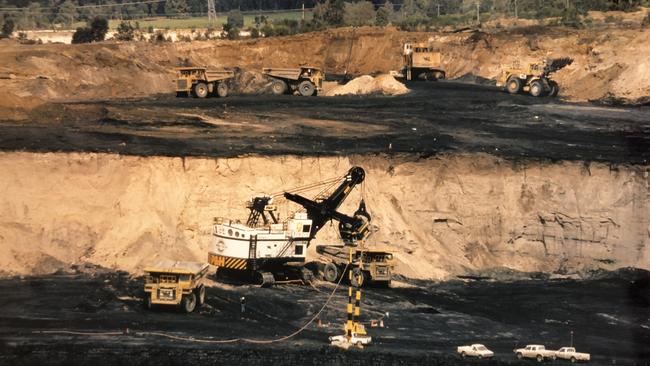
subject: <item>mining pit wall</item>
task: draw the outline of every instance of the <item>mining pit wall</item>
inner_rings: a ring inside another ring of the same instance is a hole
[[[246,220],[245,202],[255,195],[275,193],[345,173],[354,164],[366,169],[366,182],[355,189],[340,210],[351,215],[363,197],[372,216],[373,233],[367,244],[394,248],[398,274],[420,279],[444,279],[455,275],[485,273],[502,269],[563,275],[584,276],[597,269],[612,269],[631,266],[650,270],[650,180],[648,166],[618,166],[577,162],[512,162],[485,155],[463,155],[428,157],[371,155],[342,157],[254,156],[231,158],[192,158],[142,157],[87,153],[42,153],[0,152],[0,270],[3,275],[48,273],[86,262],[136,273],[156,259],[207,260],[214,217]],[[310,248],[310,259],[316,259],[313,244],[338,243],[336,225],[329,225],[320,232]],[[282,218],[299,208],[278,200]]]

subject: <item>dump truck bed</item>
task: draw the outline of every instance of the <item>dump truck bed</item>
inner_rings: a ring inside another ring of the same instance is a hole
[[[298,80],[301,74],[304,69],[308,69],[321,70],[315,67],[310,67],[304,66],[306,67],[292,68],[263,68],[263,73],[270,76],[279,78],[283,78],[291,80]]]
[[[204,75],[205,81],[210,82],[228,79],[235,77],[234,71],[223,69],[208,69],[204,67],[180,67],[175,69],[180,73],[195,71],[199,75]]]
[[[205,74],[208,82],[216,81],[221,80],[232,78],[235,76],[233,71],[225,70],[206,70]]]
[[[292,80],[297,80],[300,76],[301,72],[301,68],[264,68],[263,73],[273,77],[284,78]]]
[[[317,253],[328,257],[334,260],[335,259],[347,262],[349,258],[349,248],[345,246],[337,245],[316,245],[316,251]],[[390,253],[390,250],[387,248],[381,248],[365,249],[353,248],[353,256],[356,258],[362,252],[366,254],[381,253]]]
[[[145,268],[144,271],[150,273],[163,273],[186,274],[191,274],[196,275],[202,272],[207,271],[209,264],[197,262],[179,261],[164,260],[157,262],[154,266]]]

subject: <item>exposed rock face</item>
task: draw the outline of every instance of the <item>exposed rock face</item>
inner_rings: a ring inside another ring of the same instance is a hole
[[[650,269],[650,183],[648,167],[613,167],[597,164],[587,166],[581,163],[513,163],[486,156],[441,157],[417,160],[413,158],[365,156],[312,158],[308,157],[246,157],[233,159],[137,157],[97,154],[68,154],[0,153],[0,268],[6,273],[29,273],[48,272],[76,263],[89,262],[136,272],[156,259],[205,260],[211,241],[211,227],[214,217],[246,218],[245,201],[260,193],[274,193],[342,174],[353,165],[363,166],[368,174],[363,186],[355,190],[340,210],[352,214],[363,196],[377,229],[368,243],[392,246],[396,251],[398,273],[412,277],[437,279],[499,267],[517,270],[565,274],[580,274],[595,268],[613,269],[630,266]],[[335,226],[327,226],[318,236],[314,244],[338,242]],[[279,203],[283,218],[297,207]]]

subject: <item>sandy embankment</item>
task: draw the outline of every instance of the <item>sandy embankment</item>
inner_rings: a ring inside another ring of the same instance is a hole
[[[353,164],[363,165],[367,172],[367,180],[362,188],[354,191],[341,210],[353,213],[362,193],[378,230],[371,242],[395,247],[399,273],[416,278],[442,278],[479,269],[503,266],[520,270],[564,273],[583,272],[590,269],[635,266],[650,270],[650,180],[646,167],[621,167],[613,170],[607,165],[574,163],[549,164],[541,163],[515,164],[484,156],[464,156],[423,159],[362,156],[322,158],[298,157],[248,157],[236,159],[137,157],[97,154],[66,154],[0,153],[0,266],[4,273],[23,274],[48,272],[77,263],[88,262],[135,272],[152,261],[161,258],[205,260],[210,243],[211,224],[214,217],[246,218],[244,202],[255,194],[280,191],[344,173]],[[318,236],[315,244],[336,242],[335,227],[328,226]],[[284,214],[295,207],[281,205]]]

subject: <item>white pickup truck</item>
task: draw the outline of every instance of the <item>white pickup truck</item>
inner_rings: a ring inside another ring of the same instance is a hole
[[[556,357],[562,359],[569,360],[573,363],[581,361],[585,362],[590,360],[590,354],[586,353],[576,352],[575,347],[563,347],[555,352]]]
[[[461,346],[457,347],[457,352],[462,359],[468,356],[482,358],[489,358],[494,356],[494,353],[481,344],[473,344],[469,346]]]
[[[550,359],[554,360],[556,357],[555,351],[545,349],[545,346],[541,345],[528,345],[524,348],[521,348],[513,350],[516,355],[518,359],[526,358],[530,358],[535,359],[540,363],[546,359]]]
[[[348,341],[347,337],[344,335],[330,336],[328,340],[332,343],[349,343],[357,346],[368,345],[371,343],[372,338],[364,334],[359,334],[355,332],[352,332],[351,337]]]

